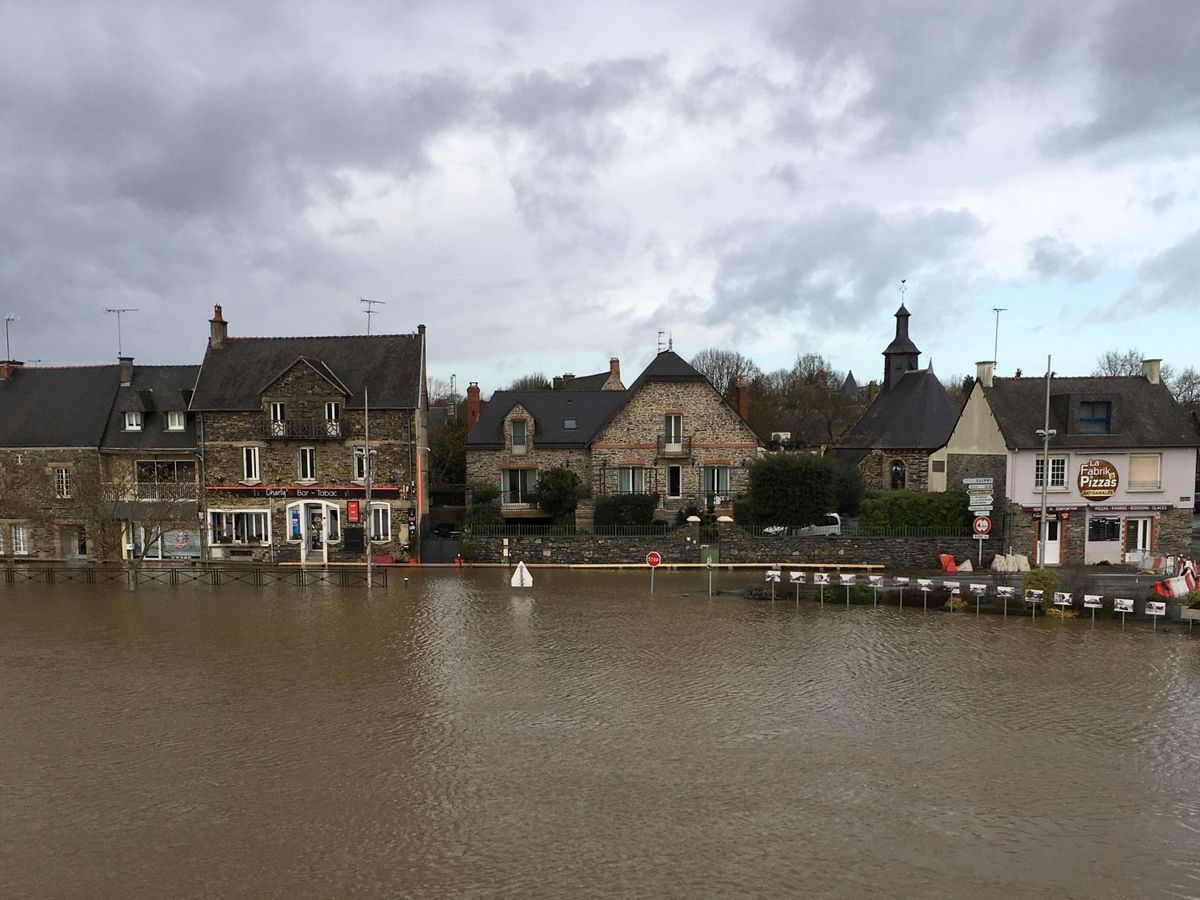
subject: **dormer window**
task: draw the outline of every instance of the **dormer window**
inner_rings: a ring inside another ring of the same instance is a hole
[[[138,411],[124,412],[124,430],[130,432],[141,432],[143,425],[143,414]]]
[[[523,419],[513,419],[511,423],[512,435],[512,452],[515,454],[525,454],[528,448],[527,431],[527,422]]]
[[[185,430],[186,420],[186,414],[181,411],[168,411],[166,414],[166,431],[181,431]]]
[[[328,435],[334,437],[340,436],[341,432],[341,406],[340,402],[334,401],[329,401],[325,403],[325,412],[326,430]]]
[[[1080,434],[1108,434],[1111,430],[1111,401],[1086,401],[1080,403],[1078,422]]]

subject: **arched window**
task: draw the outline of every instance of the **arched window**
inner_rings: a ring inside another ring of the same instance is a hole
[[[906,486],[906,467],[904,462],[899,459],[894,459],[891,464],[891,490],[904,490]]]

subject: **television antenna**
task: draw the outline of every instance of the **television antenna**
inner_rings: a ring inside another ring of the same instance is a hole
[[[123,313],[138,311],[136,308],[105,308],[105,312],[109,314],[114,314],[117,316],[118,334],[118,356],[122,358],[123,354],[121,323],[121,317]]]
[[[18,317],[15,313],[11,313],[5,316],[6,352],[6,359],[11,361],[12,359],[11,349],[9,337],[9,331],[10,323],[18,321]]]
[[[360,297],[358,301],[366,306],[363,310],[368,320],[368,329],[367,334],[371,335],[371,326],[372,316],[379,312],[373,308],[376,305],[386,305],[386,301],[366,299]]]
[[[995,315],[995,332],[993,358],[992,362],[994,371],[998,368],[997,364],[998,342],[998,334],[1000,314],[1008,309],[1006,308],[993,308]]]

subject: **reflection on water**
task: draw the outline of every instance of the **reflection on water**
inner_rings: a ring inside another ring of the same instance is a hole
[[[419,573],[384,590],[212,587],[145,588],[135,593],[98,586],[0,586],[0,895],[15,896],[796,897],[1200,897],[1200,638],[1141,627],[867,608],[707,598],[704,574],[659,573],[654,596],[644,576],[539,571],[534,589],[514,591],[500,571]]]

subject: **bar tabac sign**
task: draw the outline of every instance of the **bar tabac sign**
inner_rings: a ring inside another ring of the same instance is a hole
[[[1105,500],[1113,496],[1117,489],[1119,482],[1118,472],[1111,462],[1103,459],[1090,459],[1080,465],[1078,480],[1079,493],[1085,498],[1091,500]]]

